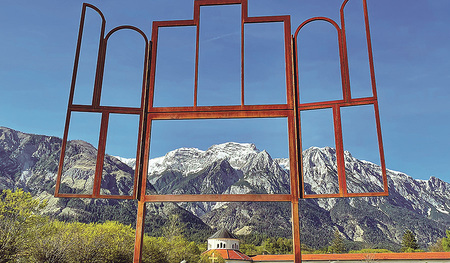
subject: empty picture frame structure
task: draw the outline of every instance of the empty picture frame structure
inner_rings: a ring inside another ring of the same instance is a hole
[[[151,42],[140,29],[132,26],[119,26],[105,34],[106,20],[99,9],[89,4],[83,4],[69,100],[55,192],[55,197],[137,199],[138,203],[134,262],[141,262],[146,202],[291,202],[292,225],[295,262],[301,262],[299,204],[299,198],[321,198],[371,196],[388,196],[388,188],[382,142],[371,44],[366,0],[355,0],[363,3],[371,82],[372,97],[353,98],[351,93],[349,75],[345,28],[344,10],[349,0],[343,1],[340,11],[341,25],[327,17],[317,17],[309,19],[302,23],[292,36],[290,15],[276,16],[248,17],[248,0],[195,0],[193,20],[153,21]],[[184,194],[174,195],[146,194],[152,120],[224,119],[235,118],[286,118],[287,122],[290,168],[290,194],[213,194],[191,195]],[[235,5],[240,6],[240,96],[238,105],[220,105],[202,106],[198,104],[199,68],[199,53],[201,48],[199,43],[201,7]],[[286,102],[278,104],[247,104],[244,76],[245,54],[244,44],[245,25],[259,23],[281,23],[283,26]],[[298,65],[303,61],[299,61],[297,46],[302,40],[298,33],[314,21],[323,21],[330,24],[335,29],[339,50],[342,93],[342,99],[302,103],[300,99],[301,92]],[[378,144],[382,174],[383,190],[379,192],[357,193],[347,191],[341,116],[341,107],[370,105],[374,108]],[[185,28],[195,28],[195,43],[193,97],[192,106],[154,107],[159,31],[163,28]],[[307,194],[304,190],[301,131],[301,112],[318,109],[331,109],[333,114],[333,122],[338,173],[339,192],[330,194]],[[108,42],[113,34],[122,30],[131,30],[141,37],[145,43],[140,107],[101,105],[102,86]],[[101,192],[101,186],[110,114],[134,115],[139,117],[138,135],[133,190],[127,194],[105,194]],[[68,145],[68,135],[71,124],[71,117],[74,113],[93,114],[101,115],[100,128],[98,136],[97,159],[92,184],[92,192],[75,193],[71,192],[65,193],[61,191],[64,181],[66,149]],[[95,11],[101,19],[100,37],[92,96],[92,103],[87,105],[73,104],[82,40],[87,10]]]

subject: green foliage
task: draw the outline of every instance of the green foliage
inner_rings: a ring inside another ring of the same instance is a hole
[[[402,246],[401,251],[404,252],[417,252],[415,251],[419,249],[414,233],[408,229],[407,229],[404,234],[402,240]]]
[[[446,237],[442,239],[442,246],[444,251],[449,252],[450,252],[450,230],[446,230]]]
[[[41,230],[38,237],[28,250],[28,256],[29,262],[34,262],[89,263],[87,262],[121,263],[132,262],[133,258],[135,235],[134,229],[130,226],[126,226],[116,222],[110,222],[91,224],[85,224],[76,222],[68,223],[57,221],[49,221]],[[143,249],[142,253],[143,257],[143,263],[151,263],[156,262],[160,263],[179,262],[186,259],[186,262],[197,262],[200,257],[200,250],[194,242],[189,242],[181,236],[172,237],[170,240],[164,237],[157,238],[144,235]]]
[[[40,230],[39,236],[29,248],[29,252],[30,258],[37,262],[66,262],[73,263],[78,262],[82,263],[86,262],[131,262],[133,258],[134,235],[134,231],[130,226],[126,226],[115,222],[108,222],[101,224],[85,224],[76,222],[70,223],[66,223],[58,221],[51,221]]]
[[[142,253],[142,263],[156,263],[154,262],[163,263],[169,263],[168,259],[166,257],[165,253],[162,252],[166,249],[164,247],[160,247],[157,238],[144,235],[144,239]]]
[[[292,240],[280,237],[278,238],[273,237],[271,238],[267,238],[261,242],[261,245],[257,245],[249,243],[245,243],[241,241],[240,246],[240,251],[246,255],[269,254],[292,254],[293,252]]]
[[[281,238],[269,238],[264,241],[262,246],[264,250],[265,251],[269,254],[291,254],[293,253],[292,244],[292,239],[288,239],[279,237]]]
[[[262,245],[263,241],[270,237],[269,236],[263,233],[253,232],[247,235],[238,235],[237,237],[239,238],[241,246],[239,247],[242,247],[242,244],[252,244],[258,246]]]
[[[337,229],[334,233],[334,237],[332,241],[331,240],[331,244],[328,248],[328,253],[334,253],[338,254],[341,253],[345,253],[347,250],[345,245],[344,240],[340,234],[338,230]]]
[[[0,196],[0,262],[12,262],[20,254],[22,250],[26,248],[34,234],[35,230],[44,222],[45,218],[38,215],[38,212],[46,206],[46,202],[40,202],[39,200],[33,199],[30,193],[26,193],[21,188],[14,191],[9,190],[3,190]]]
[[[186,227],[186,224],[182,223],[180,219],[179,215],[173,214],[172,216],[171,214],[163,227],[163,235],[169,240],[176,238],[180,236],[183,236],[183,233]]]
[[[303,243],[301,243],[301,253],[304,254],[313,254],[315,250],[312,248]]]
[[[324,254],[328,253],[328,247],[323,247],[323,248],[316,250],[314,250],[307,253],[309,254]],[[302,252],[303,254],[303,251]]]
[[[162,252],[166,258],[170,262],[180,262],[184,260],[187,262],[197,262],[200,257],[200,251],[198,247],[195,242],[191,242],[187,240],[181,236],[174,236],[169,239],[165,237],[161,237],[157,238],[156,245],[157,243],[158,247],[164,248]]]
[[[257,246],[253,244],[241,243],[239,247],[240,251],[243,253],[247,255],[254,255],[263,254],[264,252],[264,250],[262,246]]]
[[[132,262],[133,258],[135,235],[134,229],[130,226],[126,226],[116,222],[110,222],[91,224],[86,224],[75,222],[68,223],[57,221],[50,221],[40,230],[39,237],[30,247],[28,251],[29,262],[37,262],[86,263],[90,262],[119,263]],[[200,251],[197,245],[193,242],[188,241],[181,236],[173,236],[169,239],[165,237],[149,237],[144,235],[143,249],[142,253],[143,257],[143,263],[151,263],[156,262],[160,263],[179,262],[186,259],[186,262],[197,262],[200,258]]]
[[[48,203],[45,201],[41,202],[38,200],[32,198],[31,193],[26,193],[21,189],[17,189],[14,193],[11,189],[2,190],[2,194],[0,196],[0,219],[5,220],[12,219],[16,221],[25,222],[30,222],[39,218],[38,212],[44,208]]]
[[[367,249],[355,250],[350,250],[348,253],[354,254],[359,253],[369,254],[372,253],[392,253],[394,252],[386,249],[375,249],[365,248]]]
[[[401,252],[407,253],[418,252],[424,252],[424,250],[420,249],[416,249],[408,248],[405,250]]]
[[[52,262],[57,263],[118,263],[133,262],[135,231],[131,226],[112,221],[107,221],[103,223],[96,223],[64,222],[55,220],[39,215],[39,211],[45,207],[46,203],[33,199],[30,194],[19,189],[14,192],[10,190],[4,190],[0,196],[0,263],[13,262],[48,263]],[[171,234],[166,237],[155,238],[144,235],[143,246],[143,263],[166,263],[186,261],[187,262],[197,262],[200,258],[200,250],[196,243],[187,240],[181,235],[177,235],[184,226],[178,224],[176,220],[169,220],[166,227],[171,227]],[[83,205],[79,201],[76,205]]]

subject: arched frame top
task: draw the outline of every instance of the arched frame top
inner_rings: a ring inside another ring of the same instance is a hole
[[[151,43],[144,32],[136,27],[128,25],[119,26],[112,29],[105,35],[106,20],[102,12],[96,7],[90,4],[84,3],[82,9],[76,50],[75,55],[72,79],[71,85],[64,132],[55,191],[55,196],[62,197],[104,198],[129,199],[135,199],[137,194],[138,176],[138,169],[135,170],[133,192],[131,195],[104,195],[100,194],[103,165],[105,154],[109,120],[110,114],[127,114],[136,115],[140,116],[136,157],[136,166],[140,167],[141,141],[143,133],[142,129],[144,120],[143,118],[144,102],[148,89],[147,85],[148,71],[148,60]],[[142,75],[141,99],[139,107],[101,106],[100,104],[105,66],[105,59],[107,52],[107,45],[111,36],[122,30],[130,30],[137,33],[144,40],[144,62],[142,66],[143,77]],[[98,152],[96,166],[94,176],[94,180],[92,193],[78,194],[60,193],[61,181],[63,171],[65,152],[67,147],[69,128],[71,121],[71,117],[74,112],[101,113],[101,120],[98,144],[97,147]],[[95,11],[101,19],[101,26],[99,36],[99,43],[96,66],[95,77],[91,104],[87,105],[74,104],[73,102],[81,50],[81,45],[85,26],[86,12],[88,8]]]

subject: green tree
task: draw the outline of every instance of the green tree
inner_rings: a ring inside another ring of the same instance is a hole
[[[263,250],[262,246],[257,246],[253,244],[242,243],[241,245],[240,243],[239,249],[241,252],[247,255],[254,255],[263,254]]]
[[[446,230],[446,237],[442,239],[442,246],[444,251],[450,252],[450,230]]]
[[[288,254],[292,253],[292,240],[290,239],[283,238],[279,237],[281,238],[269,238],[264,241],[262,245],[263,250],[270,254]]]
[[[39,215],[39,213],[47,204],[45,201],[41,202],[39,200],[33,199],[30,193],[26,193],[21,188],[14,191],[7,189],[8,190],[3,190],[0,196],[0,263],[7,262],[11,262],[21,254],[24,254],[30,242],[34,236],[33,232],[44,222],[45,218]]]
[[[154,237],[150,237],[144,234],[144,238],[142,252],[142,263],[156,263],[154,262],[163,263],[169,263],[168,259],[166,257],[166,253],[164,253],[165,247],[160,247],[159,243],[158,242],[158,238]]]
[[[331,244],[328,248],[328,253],[334,253],[338,254],[341,253],[345,253],[347,250],[345,246],[344,240],[337,229],[336,231],[335,229],[333,241],[332,239]]]
[[[181,222],[180,217],[179,215],[175,214],[169,216],[167,221],[166,222],[163,227],[163,235],[169,240],[176,238],[183,235],[186,225],[185,223]]]
[[[401,251],[404,252],[413,252],[418,249],[419,249],[419,244],[418,246],[417,241],[414,234],[411,230],[407,229],[404,234],[402,240],[402,246]]]
[[[170,262],[180,262],[184,260],[187,262],[198,262],[200,255],[200,251],[198,247],[195,242],[191,242],[186,239],[182,236],[175,236],[168,239],[165,237],[159,237],[157,243],[158,241],[158,247],[160,247],[164,254],[166,259]]]

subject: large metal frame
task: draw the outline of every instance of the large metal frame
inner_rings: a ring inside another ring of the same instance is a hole
[[[364,98],[352,98],[350,88],[344,17],[344,8],[349,0],[343,1],[340,12],[341,16],[341,27],[334,21],[325,17],[318,17],[307,20],[298,27],[294,35],[291,35],[291,25],[290,16],[248,17],[248,0],[195,0],[193,20],[153,21],[151,42],[140,29],[130,26],[122,26],[114,28],[105,35],[105,17],[96,7],[89,4],[83,4],[71,88],[55,193],[55,197],[138,199],[134,261],[139,263],[141,259],[145,217],[145,206],[147,202],[241,202],[245,201],[262,202],[290,202],[292,210],[292,226],[295,262],[301,262],[300,237],[299,198],[353,197],[358,196],[383,196],[388,195],[386,171],[383,151],[371,44],[366,0],[363,0],[365,23],[373,96]],[[214,119],[247,118],[274,118],[283,117],[287,119],[289,138],[290,178],[290,194],[240,194],[170,195],[146,194],[151,129],[152,121],[157,120]],[[209,106],[197,106],[199,47],[200,7],[214,5],[241,5],[241,105]],[[269,23],[272,22],[283,23],[286,78],[286,103],[273,105],[249,105],[245,103],[244,74],[244,25],[250,23]],[[312,22],[320,20],[330,23],[337,31],[341,72],[343,99],[339,100],[300,104],[297,45],[300,40],[298,36],[300,30]],[[165,27],[182,27],[185,26],[196,26],[195,76],[193,106],[189,107],[153,107],[154,96],[158,40],[159,29]],[[359,105],[373,105],[375,113],[378,141],[384,188],[383,192],[357,193],[347,192],[340,108]],[[110,36],[116,32],[125,29],[132,30],[141,35],[145,42],[145,61],[143,67],[142,95],[140,107],[114,107],[100,105],[100,101],[107,43]],[[339,186],[339,193],[331,194],[304,194],[300,117],[301,111],[328,108],[333,110]],[[113,195],[102,195],[100,191],[109,117],[110,113],[131,114],[140,116],[136,169],[133,192],[131,196]],[[74,112],[101,113],[102,117],[99,139],[97,160],[92,193],[74,194],[60,193],[61,181],[71,115]],[[88,7],[100,15],[102,22],[94,90],[91,105],[75,105],[73,101],[86,11]]]

